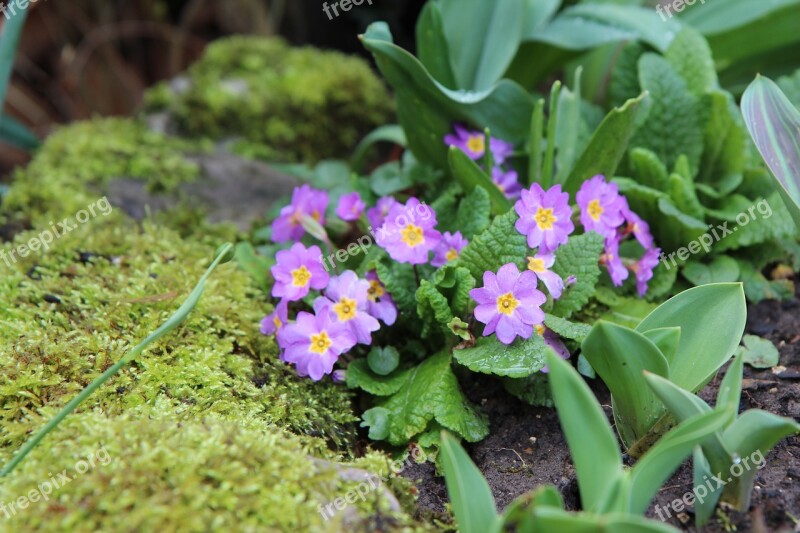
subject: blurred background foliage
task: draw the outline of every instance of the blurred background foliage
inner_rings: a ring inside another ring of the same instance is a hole
[[[414,23],[425,0],[382,1],[343,13],[331,22],[323,12],[319,0],[40,0],[31,5],[23,32],[6,101],[5,112],[27,126],[40,137],[47,136],[56,125],[100,115],[129,115],[140,109],[144,91],[157,82],[177,75],[200,57],[208,43],[225,35],[244,34],[264,36],[281,35],[293,44],[335,49],[367,56],[357,37],[374,20],[388,20],[397,33],[397,40],[412,48]],[[7,145],[0,145],[0,176],[6,176],[12,167],[26,162],[30,154]],[[6,21],[0,15],[0,26]]]

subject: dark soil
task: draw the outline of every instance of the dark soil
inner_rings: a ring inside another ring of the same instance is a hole
[[[467,447],[471,457],[486,477],[501,511],[515,498],[543,484],[554,484],[562,493],[568,509],[580,508],[574,470],[555,410],[530,406],[506,393],[498,383],[487,377],[466,385],[465,393],[488,413],[491,422],[490,435],[484,441]],[[695,526],[691,507],[666,521],[685,531],[721,532],[728,531],[800,531],[800,437],[794,436],[781,442],[766,457],[766,466],[757,473],[750,510],[746,512],[718,509],[718,515],[700,531]],[[747,331],[770,339],[780,350],[780,367],[759,371],[745,364],[741,410],[757,408],[796,419],[800,418],[800,299],[789,302],[766,301],[749,308]],[[403,474],[416,482],[419,491],[418,510],[421,517],[445,517],[444,505],[448,500],[443,478],[436,477],[433,465],[428,463],[407,469]],[[692,461],[687,461],[663,487],[646,514],[656,520],[655,505],[665,506],[692,490]],[[595,380],[591,384],[611,421],[610,395],[601,381]],[[713,404],[724,369],[699,395]]]

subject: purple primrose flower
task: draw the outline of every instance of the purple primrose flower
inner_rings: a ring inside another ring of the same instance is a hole
[[[454,127],[456,134],[447,134],[444,138],[445,145],[454,146],[462,150],[473,160],[477,160],[483,157],[485,152],[485,133],[478,131],[471,131],[457,124]],[[495,165],[502,165],[513,152],[513,144],[492,137],[490,140],[490,147]]]
[[[323,266],[321,259],[322,255],[318,245],[307,248],[302,243],[296,243],[288,250],[281,250],[276,255],[276,263],[271,269],[275,281],[272,291],[272,296],[284,299],[288,301],[296,301],[301,299],[309,293],[310,289],[321,290],[327,286],[330,276]]]
[[[311,188],[308,184],[294,189],[290,205],[284,207],[277,218],[272,222],[272,241],[280,243],[292,240],[296,241],[303,237],[305,231],[301,223],[303,216],[309,216],[322,225],[325,223],[325,214],[328,204],[328,192]]]
[[[528,257],[528,270],[534,272],[539,280],[543,282],[550,294],[554,300],[560,298],[564,289],[564,282],[561,277],[550,269],[553,265],[555,261],[555,255],[551,253],[547,254],[539,253],[532,257]]]
[[[298,376],[304,377],[308,376],[315,381],[321,380],[323,376],[332,373],[334,364],[341,354],[346,352],[356,344],[356,339],[346,324],[337,322],[329,312],[325,311],[316,315],[305,312],[298,313],[296,322],[287,325],[281,329],[278,335],[278,342],[283,351],[282,360],[296,365]]]
[[[574,225],[571,220],[572,211],[569,205],[569,195],[561,190],[561,185],[555,185],[545,192],[539,184],[534,183],[529,190],[523,189],[521,193],[521,199],[516,202],[514,208],[520,217],[515,224],[517,231],[526,236],[529,247],[534,248],[538,247],[540,252],[546,253],[554,251],[562,244],[566,243],[570,234],[574,231]]]
[[[485,337],[495,332],[499,341],[505,344],[511,344],[517,336],[527,339],[532,335],[534,325],[542,323],[544,319],[544,312],[539,308],[546,300],[545,294],[536,289],[537,281],[536,275],[530,271],[520,273],[516,265],[510,263],[501,267],[496,275],[488,270],[483,277],[483,287],[470,290],[470,295],[478,304],[474,312],[476,319],[486,325],[483,333]]]
[[[274,311],[265,317],[262,321],[260,330],[263,335],[272,335],[276,333],[288,322],[288,300],[281,300],[275,307]]]
[[[341,196],[335,213],[343,220],[351,222],[359,219],[366,207],[358,192],[353,192]]]
[[[463,237],[459,231],[452,234],[449,232],[445,232],[440,242],[434,249],[434,257],[431,261],[431,265],[438,268],[443,266],[448,263],[457,259],[464,247],[468,246],[468,240]]]
[[[648,289],[648,282],[653,276],[653,270],[657,267],[661,253],[660,248],[652,248],[647,250],[641,258],[630,266],[631,269],[635,275],[638,294],[643,297]]]
[[[367,218],[372,228],[378,228],[383,224],[389,212],[393,206],[398,204],[394,197],[390,196],[380,198],[377,202],[376,206],[367,210]]]
[[[600,263],[606,267],[612,280],[613,286],[621,286],[625,280],[629,277],[629,271],[625,266],[619,254],[620,236],[615,236],[606,240],[604,253],[600,256]]]
[[[398,312],[396,305],[391,296],[379,279],[376,271],[368,271],[365,277],[371,283],[367,293],[368,303],[368,312],[374,317],[382,321],[387,325],[391,326],[396,322]]]
[[[618,186],[614,183],[607,183],[603,175],[598,175],[584,182],[576,196],[577,202],[581,211],[580,220],[586,231],[594,231],[608,239],[614,237],[617,229],[624,221],[622,210],[626,205],[626,201],[618,192]]]
[[[507,198],[515,200],[519,198],[523,186],[518,182],[518,174],[514,169],[504,170],[500,167],[494,167],[492,171],[492,179],[495,184]]]
[[[441,233],[435,229],[437,223],[435,211],[427,205],[420,203],[418,199],[411,197],[405,205],[398,203],[392,207],[384,223],[377,231],[376,240],[377,244],[386,250],[392,259],[401,263],[422,264],[427,263],[429,258],[429,252],[438,244],[442,237]]]
[[[568,360],[571,354],[561,339],[556,333],[542,325],[537,325],[536,328],[537,333],[543,337],[545,344],[553,350],[557,355],[563,359]],[[542,373],[549,373],[549,368],[546,364],[541,370]]]
[[[336,320],[346,325],[359,343],[368,345],[372,343],[371,333],[379,329],[380,325],[376,319],[368,313],[368,292],[370,288],[370,281],[359,279],[353,271],[347,270],[340,275],[331,279],[325,292],[326,296],[318,298],[314,304],[315,313],[320,314],[327,310]]]

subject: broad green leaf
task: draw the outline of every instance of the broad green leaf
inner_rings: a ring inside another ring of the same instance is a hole
[[[491,202],[489,194],[484,187],[478,186],[473,189],[461,202],[458,208],[456,220],[456,227],[466,239],[471,239],[474,235],[483,231],[489,226],[491,211]]]
[[[390,85],[395,89],[399,118],[409,142],[409,147],[421,162],[432,164],[439,168],[447,168],[448,159],[444,136],[452,131],[455,121],[466,121],[475,127],[489,128],[493,136],[517,144],[525,141],[529,133],[529,121],[533,108],[533,99],[521,86],[509,80],[501,80],[490,88],[479,91],[453,91],[436,81],[416,58],[392,42],[392,37],[387,25],[381,22],[370,25],[362,40],[365,47],[374,55],[377,65]]]
[[[597,290],[595,297],[602,304],[609,307],[609,311],[601,316],[600,319],[634,329],[640,323],[642,319],[653,311],[657,305],[640,298],[628,297],[621,296],[610,288],[600,286]]]
[[[526,530],[519,530],[519,533],[558,532],[579,533],[677,533],[678,530],[667,524],[632,514],[618,513],[599,514],[585,513],[571,513],[552,508],[545,508],[536,512],[532,521],[534,528]]]
[[[737,106],[729,93],[717,90],[702,97],[703,106],[709,114],[704,133],[704,150],[698,179],[712,185],[716,191],[723,195],[729,194],[741,183],[747,158],[746,130]]]
[[[474,288],[476,282],[467,269],[450,265],[446,265],[436,271],[430,279],[421,279],[419,288],[416,292],[417,313],[422,323],[422,337],[427,337],[431,331],[436,331],[437,324],[439,331],[446,332],[451,321],[455,317],[465,314],[471,301],[469,291]]]
[[[488,423],[485,416],[481,414],[466,400],[461,391],[457,380],[451,369],[450,355],[448,351],[443,351],[428,358],[409,372],[406,380],[397,393],[379,402],[378,406],[389,410],[389,433],[387,439],[392,445],[403,445],[416,435],[425,431],[429,423],[435,421],[470,442],[476,442],[484,438],[488,433]]]
[[[762,338],[755,335],[745,335],[742,340],[743,346],[737,350],[737,356],[741,356],[744,362],[755,368],[761,369],[770,368],[778,365],[779,361],[779,354],[778,350],[772,342],[767,339]]]
[[[738,353],[727,370],[724,378],[719,387],[716,402],[716,408],[728,408],[738,412],[740,402],[742,386],[744,358]]]
[[[672,173],[669,178],[669,190],[670,196],[674,204],[684,213],[698,220],[703,220],[705,211],[703,206],[698,200],[693,180],[676,173]]]
[[[629,100],[622,106],[611,110],[594,133],[588,145],[574,166],[566,180],[563,190],[575,195],[583,182],[597,174],[602,174],[609,177],[614,175],[627,150],[628,144],[636,128],[637,117],[643,108],[642,103],[646,97],[643,93],[636,98]]]
[[[544,323],[546,327],[553,331],[562,338],[573,340],[579,343],[583,341],[592,329],[590,325],[578,322],[571,322],[563,318],[548,314],[546,314]]]
[[[456,439],[444,430],[441,434],[441,462],[449,497],[458,526],[459,531],[463,533],[489,533],[499,530],[500,520],[496,510],[494,498],[486,480]]]
[[[573,274],[576,278],[576,282],[572,285],[566,287],[561,297],[555,301],[551,313],[556,316],[567,318],[582,308],[591,298],[600,275],[599,260],[604,244],[603,238],[594,232],[590,232],[585,234],[571,237],[567,243],[556,250],[556,259],[552,270],[565,280]]]
[[[672,360],[677,352],[680,341],[680,328],[676,327],[647,330],[644,334],[660,351],[668,363]]]
[[[475,236],[462,251],[456,266],[466,267],[477,281],[479,286],[482,286],[484,272],[489,271],[495,272],[503,265],[509,263],[515,263],[521,271],[526,268],[526,257],[528,250],[526,237],[518,232],[514,227],[518,217],[514,210],[510,210],[506,213],[496,217],[485,231]]]
[[[1,111],[6,98],[7,93],[15,60],[16,53],[22,32],[28,14],[27,3],[23,9],[20,5],[16,6],[21,10],[16,16],[8,17],[4,21],[0,35],[0,111]]]
[[[789,280],[778,280],[770,281],[758,270],[754,268],[751,262],[743,260],[737,260],[741,274],[741,280],[748,300],[754,302],[759,302],[765,299],[789,299],[793,297],[795,293],[794,284]]]
[[[253,247],[250,243],[243,242],[236,244],[234,257],[236,262],[243,270],[249,274],[258,287],[267,292],[271,285],[270,260],[263,256],[256,253]]]
[[[721,429],[731,414],[726,411],[713,411],[692,417],[667,433],[642,457],[630,471],[630,501],[628,509],[631,513],[636,514],[644,513],[652,499],[663,484],[681,464],[692,451],[695,446],[706,440],[713,434]]]
[[[486,2],[482,0],[440,0],[439,4],[441,9],[444,33],[448,43],[452,66],[458,88],[470,90],[484,90],[499,80],[513,59],[522,38],[523,26],[523,0],[508,0],[501,2]]]
[[[666,192],[669,186],[669,175],[666,167],[656,154],[649,150],[642,148],[636,148],[630,151],[630,161],[633,172],[637,182],[642,185],[659,191]]]
[[[626,45],[618,55],[613,69],[611,73],[611,78],[608,90],[609,92],[609,104],[616,107],[622,106],[628,100],[634,98],[641,93],[641,90],[638,77],[638,62],[641,55],[645,53],[645,49],[643,45],[637,42],[631,42]]]
[[[368,368],[374,373],[381,376],[387,376],[393,373],[397,368],[399,364],[399,353],[395,347],[391,346],[381,347],[377,346],[373,346],[367,357]]]
[[[702,285],[714,283],[722,283],[735,282],[740,279],[740,270],[736,261],[728,256],[718,256],[710,263],[706,264],[691,260],[687,262],[682,271],[684,277],[695,285]]]
[[[753,483],[757,469],[764,464],[764,458],[775,445],[782,439],[800,432],[800,425],[794,420],[778,416],[762,410],[753,409],[745,412],[724,431],[722,438],[729,450],[737,456],[735,464],[740,465],[746,461],[761,462],[760,466],[750,463],[749,468],[744,465],[740,476],[734,476],[726,487],[722,497],[726,501],[733,504],[738,510],[747,510],[749,506]],[[753,459],[760,455],[761,460]]]
[[[669,377],[677,385],[692,392],[702,387],[731,356],[735,352],[744,330],[746,315],[746,303],[742,286],[738,282],[706,285],[690,289],[677,295],[658,307],[637,326],[636,330],[642,333],[654,329],[666,327],[681,327],[681,337],[678,352],[670,364]]]
[[[664,57],[687,83],[689,90],[698,97],[718,87],[718,82],[714,63],[710,48],[707,42],[700,33],[689,27],[685,27],[678,34],[665,52]]]
[[[453,314],[448,302],[447,298],[438,291],[435,285],[428,280],[422,279],[419,287],[416,292],[417,308],[417,314],[421,320],[422,330],[421,336],[426,339],[431,333],[437,331],[441,332],[453,318]]]
[[[635,147],[642,147],[653,151],[671,169],[680,155],[686,155],[689,159],[693,174],[697,171],[703,150],[703,132],[700,100],[689,89],[686,82],[664,58],[654,53],[645,53],[639,61],[639,78],[642,89],[649,92],[653,102],[648,118],[639,130],[631,144]]]
[[[408,264],[398,263],[383,256],[383,260],[375,262],[367,267],[367,271],[373,266],[376,270],[379,278],[393,298],[398,307],[398,311],[409,315],[415,313],[417,304],[415,294],[417,289],[417,285],[413,267]]]
[[[417,20],[416,33],[417,54],[421,62],[434,79],[446,87],[453,89],[458,87],[450,60],[450,47],[444,32],[444,23],[439,2],[427,2],[423,8]]]
[[[569,446],[576,472],[583,508],[588,511],[599,511],[615,490],[623,475],[622,464],[616,439],[603,411],[592,392],[572,366],[554,354],[549,354],[548,359],[550,383],[560,422]],[[590,441],[593,446],[586,446]]]
[[[451,147],[449,151],[449,161],[450,169],[454,177],[466,192],[472,192],[475,188],[480,187],[487,191],[491,200],[492,207],[492,211],[495,215],[507,212],[512,206],[502,191],[495,185],[490,176],[485,173],[481,168],[462,151],[456,147]]]
[[[366,359],[356,359],[349,364],[346,371],[346,383],[349,388],[359,388],[371,394],[378,396],[389,396],[399,391],[408,380],[410,370],[398,370],[388,375],[383,375],[377,374],[371,370]]]
[[[453,351],[454,358],[461,364],[475,372],[515,378],[526,377],[544,368],[546,354],[551,351],[540,335],[535,333],[528,339],[517,338],[511,345],[502,344],[494,335],[478,339],[474,348],[458,349]]]
[[[31,150],[37,147],[41,144],[39,138],[28,128],[12,117],[4,114],[0,114],[0,142],[8,144],[24,150]]]
[[[625,327],[601,321],[597,323],[582,344],[582,353],[606,384],[611,392],[613,409],[617,428],[624,445],[628,448],[645,436],[664,413],[664,407],[642,378],[644,370],[666,377],[670,371],[667,360],[655,344],[642,334]]]
[[[772,80],[762,76],[757,76],[756,80],[749,86],[742,99],[742,111],[747,128],[757,147],[779,184],[782,197],[790,200],[786,205],[800,229],[800,181],[798,177],[800,169],[800,113]]]
[[[364,412],[362,416],[362,422],[359,426],[368,428],[368,437],[373,440],[383,440],[387,438],[389,434],[389,416],[390,412],[386,409],[381,407],[374,407]]]
[[[390,142],[402,146],[406,146],[407,142],[404,131],[400,126],[393,124],[381,126],[371,132],[363,138],[356,148],[352,157],[351,167],[357,171],[362,169],[369,149],[379,142]]]
[[[525,378],[502,378],[501,382],[506,391],[517,398],[533,406],[553,407],[553,401],[548,382],[547,374],[542,372],[537,372]]]

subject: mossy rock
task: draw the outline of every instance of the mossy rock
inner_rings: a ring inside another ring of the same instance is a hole
[[[247,427],[212,416],[190,421],[176,421],[166,409],[144,417],[128,414],[111,418],[100,412],[87,412],[70,418],[11,476],[0,483],[0,531],[31,532],[157,531],[161,532],[230,531],[367,531],[370,517],[380,513],[390,525],[401,526],[404,519],[392,517],[390,498],[382,498],[377,490],[326,520],[320,510],[329,500],[354,491],[358,484],[342,477],[335,464],[315,461],[301,441],[275,429]]]
[[[209,45],[202,59],[187,70],[186,77],[156,86],[145,97],[148,111],[168,111],[181,134],[218,141],[227,138],[237,139],[232,148],[239,154],[276,161],[313,163],[326,158],[347,156],[366,133],[389,121],[394,105],[386,88],[364,60],[339,53],[306,47],[290,47],[280,39],[236,36],[216,41]]]

